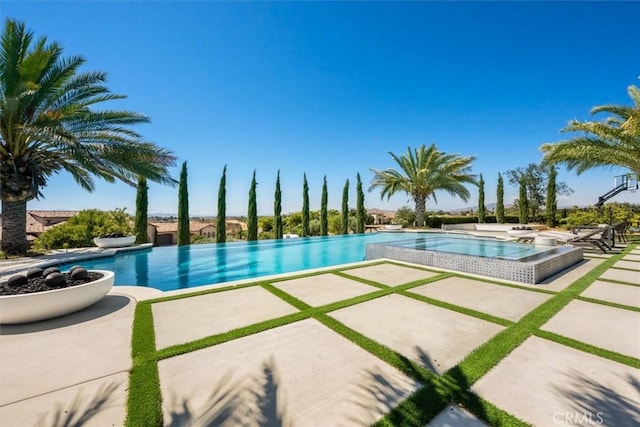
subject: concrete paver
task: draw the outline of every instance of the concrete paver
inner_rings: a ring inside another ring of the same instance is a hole
[[[426,427],[486,427],[487,425],[476,417],[464,409],[453,405],[448,406],[428,423]]]
[[[581,296],[620,304],[640,308],[640,287],[625,285],[602,281],[594,281],[581,295]]]
[[[274,283],[274,286],[312,306],[319,306],[373,292],[379,290],[378,288],[333,274],[323,274],[314,276]]]
[[[506,319],[516,321],[551,297],[552,295],[492,284],[486,282],[456,277],[451,277],[411,289],[410,292],[418,294]]]
[[[640,313],[635,311],[627,310],[578,300],[574,300],[548,321],[541,329],[571,338],[582,342],[630,356],[640,358]]]
[[[123,426],[126,415],[125,411],[128,382],[128,372],[122,372],[56,390],[11,404],[0,407],[0,425],[5,427],[46,426],[58,427],[67,426],[99,427],[104,426]]]
[[[640,381],[640,371],[631,367],[536,337],[530,337],[476,383],[471,389],[482,397],[519,418],[536,426],[571,425],[592,425],[625,426],[637,425],[640,420],[640,399],[636,388]]]
[[[184,343],[208,336],[226,332],[237,328],[250,325],[296,312],[295,308],[269,292],[258,286],[237,289],[153,304],[152,307],[156,337],[156,347],[160,349],[173,345]]]
[[[518,285],[536,287],[542,289],[554,291],[559,291],[563,290],[570,285],[593,269],[598,265],[605,261],[604,259],[599,259],[595,258],[587,259],[585,258],[582,262],[575,265],[566,270],[546,279],[538,284],[532,285],[521,283]]]
[[[377,265],[345,270],[344,273],[349,275],[358,277],[386,285],[391,286],[395,286],[415,281],[429,278],[439,274],[415,268],[400,266],[392,264],[380,264]]]
[[[610,268],[601,275],[600,278],[614,280],[640,285],[640,272]]]
[[[398,295],[390,295],[329,313],[327,314],[368,337],[397,351],[437,373],[441,373],[454,366],[471,351],[502,330],[502,326]]]
[[[640,260],[640,254],[635,254],[632,252],[623,257],[622,259],[625,260],[630,261],[634,261],[639,262]]]
[[[248,425],[332,426],[369,425],[418,388],[419,384],[316,321],[308,319],[194,352],[160,361],[158,365],[163,398],[164,425],[218,425],[225,426]]]
[[[109,295],[99,302],[79,312],[51,320],[20,325],[1,325],[0,333],[0,405],[12,403],[81,383],[88,380],[126,371],[131,368],[131,332],[135,303],[127,297],[116,295]]]
[[[621,268],[635,270],[639,272],[640,274],[640,262],[637,262],[625,260],[620,260],[613,265],[613,267],[617,268]]]

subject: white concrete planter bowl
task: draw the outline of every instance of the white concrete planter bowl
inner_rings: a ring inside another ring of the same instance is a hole
[[[403,226],[401,225],[403,224],[388,224],[384,225],[384,227],[385,230],[401,230]]]
[[[100,301],[111,289],[114,282],[114,272],[102,270],[90,270],[103,275],[100,279],[85,284],[47,291],[17,295],[0,296],[0,324],[14,324],[31,322],[49,319],[78,311]]]
[[[131,246],[135,242],[136,236],[127,236],[123,237],[98,238],[94,238],[94,242],[98,247],[103,248],[115,248]]]

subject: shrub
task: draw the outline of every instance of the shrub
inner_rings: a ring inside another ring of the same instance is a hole
[[[205,244],[216,243],[216,239],[213,237],[209,237],[205,235],[197,235],[195,234],[191,236],[191,244]]]
[[[404,227],[413,226],[416,221],[417,217],[414,210],[407,206],[403,206],[396,211],[395,217],[393,221],[394,223],[403,225]]]
[[[600,208],[593,207],[583,208],[575,207],[568,212],[566,218],[566,224],[570,226],[583,225],[612,224],[628,220],[633,223],[636,217],[640,215],[640,206],[627,203],[609,203]]]
[[[39,249],[54,249],[88,247],[94,246],[93,239],[96,237],[103,237],[111,234],[118,233],[125,235],[129,235],[133,232],[132,219],[125,211],[125,209],[117,209],[113,211],[85,210],[80,212],[77,216],[71,218],[66,222],[50,229],[41,235],[34,243],[34,248]]]

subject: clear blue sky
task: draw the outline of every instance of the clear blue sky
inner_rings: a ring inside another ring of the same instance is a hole
[[[442,151],[477,157],[472,171],[485,175],[487,203],[494,203],[497,173],[541,160],[540,144],[563,139],[560,129],[571,119],[588,119],[591,107],[606,104],[631,104],[626,87],[640,84],[639,2],[408,2],[404,3],[354,2],[157,2],[91,1],[42,2],[2,0],[0,15],[24,21],[31,30],[63,44],[66,55],[79,54],[88,58],[85,70],[107,70],[111,90],[129,97],[111,106],[149,114],[153,123],[138,127],[145,138],[170,149],[188,165],[191,215],[215,215],[218,185],[223,165],[228,165],[228,213],[244,215],[247,210],[247,196],[253,169],[257,170],[259,214],[272,214],[276,171],[281,170],[284,213],[302,209],[302,175],[306,172],[310,187],[311,209],[319,209],[322,178],[326,174],[329,185],[329,207],[339,209],[344,180],[351,181],[350,205],[355,206],[355,174],[360,171],[367,190],[372,176],[370,168],[383,169],[394,165],[387,151],[401,153],[409,146],[435,143]],[[52,177],[41,200],[28,203],[28,209],[125,208],[134,213],[135,190],[123,184],[99,183],[95,193],[86,193],[67,175]],[[576,191],[559,205],[590,204],[613,186],[613,177],[624,170],[598,170],[580,175],[561,169],[558,177]],[[149,212],[177,212],[177,189],[151,185]],[[394,209],[407,204],[408,197],[401,195],[382,201],[377,190],[366,194],[366,207]],[[478,204],[475,186],[469,203],[438,193],[438,205],[428,201],[428,209],[451,209]],[[640,193],[625,192],[612,200],[640,202]],[[505,187],[506,203],[517,197],[517,188]]]

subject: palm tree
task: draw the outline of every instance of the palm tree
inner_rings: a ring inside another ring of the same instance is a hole
[[[141,139],[140,135],[130,129],[130,125],[149,122],[145,115],[128,111],[91,109],[96,104],[125,97],[111,93],[105,86],[106,74],[102,72],[78,72],[85,59],[79,56],[62,58],[63,47],[56,43],[48,43],[44,37],[34,42],[33,33],[26,30],[24,24],[8,19],[5,23],[0,46],[0,198],[2,202],[2,250],[8,253],[24,254],[28,249],[26,237],[26,202],[39,196],[49,177],[62,171],[68,171],[80,186],[93,192],[95,177],[111,182],[120,180],[135,187],[139,175],[155,182],[175,185],[175,181],[169,176],[168,169],[177,161],[171,152]]]
[[[397,192],[404,192],[414,200],[418,227],[423,226],[427,200],[431,197],[437,203],[435,192],[441,190],[467,201],[470,194],[463,184],[470,183],[476,185],[475,176],[470,173],[471,164],[475,159],[474,155],[465,157],[454,154],[447,154],[439,151],[433,143],[428,147],[423,145],[413,150],[409,146],[405,155],[399,156],[389,153],[401,170],[388,169],[380,171],[372,169],[374,176],[369,191],[379,187],[381,191],[381,198],[387,197],[388,199]]]
[[[567,127],[561,131],[566,132],[579,132],[583,134],[573,138],[555,143],[546,143],[541,146],[541,150],[545,153],[544,161],[551,165],[558,164],[564,164],[570,169],[575,169],[578,174],[593,168],[602,167],[621,166],[629,169],[640,179],[640,89],[634,85],[628,87],[628,92],[633,101],[633,106],[604,105],[595,107],[591,110],[591,115],[603,112],[612,115],[602,121],[570,121]]]

